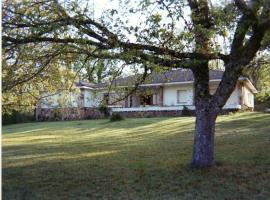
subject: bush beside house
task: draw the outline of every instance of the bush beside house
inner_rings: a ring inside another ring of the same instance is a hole
[[[34,112],[21,112],[13,110],[11,113],[6,113],[2,114],[2,125],[14,124],[21,123],[31,122],[35,121],[35,117]]]

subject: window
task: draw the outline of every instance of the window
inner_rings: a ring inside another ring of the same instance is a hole
[[[177,104],[186,104],[188,101],[188,91],[186,90],[177,90]]]

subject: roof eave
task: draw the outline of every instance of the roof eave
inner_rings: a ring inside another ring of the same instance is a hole
[[[245,82],[250,90],[255,94],[259,93],[258,92],[258,91],[252,83],[247,77],[240,77],[239,80]]]
[[[85,86],[77,86],[77,88],[82,89],[88,89],[93,90],[96,89],[91,87]]]

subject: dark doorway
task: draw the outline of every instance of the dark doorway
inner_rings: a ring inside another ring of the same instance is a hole
[[[143,105],[152,105],[152,95],[144,95],[140,97],[140,104]]]
[[[103,96],[103,104],[108,105],[109,105],[109,94],[107,93],[106,92]]]

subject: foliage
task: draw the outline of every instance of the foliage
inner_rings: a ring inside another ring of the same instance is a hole
[[[270,115],[246,112],[229,116],[219,116],[216,128],[217,132],[215,144],[218,150],[217,159],[221,165],[210,169],[192,170],[188,168],[192,151],[194,125],[195,117],[167,118],[153,118],[129,119],[116,123],[107,123],[108,120],[89,120],[61,122],[50,122],[19,124],[10,126],[4,126],[2,130],[2,175],[3,199],[19,199],[23,197],[28,200],[45,199],[93,199],[148,199],[152,200],[167,199],[180,199],[184,200],[197,199],[209,199],[213,200],[230,199],[269,199],[270,187],[269,183],[270,175],[269,165],[270,161],[270,147],[269,143]]]
[[[117,113],[112,113],[112,115],[110,117],[110,122],[113,122],[120,121],[124,120],[123,116],[121,114]]]
[[[57,108],[53,110],[53,116],[54,114],[53,119],[55,120],[57,120],[55,121],[61,120],[61,109],[59,108]]]
[[[48,98],[52,95],[61,93],[65,93],[74,87],[75,76],[72,70],[67,69],[58,65],[51,65],[48,69],[43,71],[32,79],[22,83],[9,86],[11,87],[3,90],[2,95],[2,107],[4,113],[11,113],[13,109],[21,112],[30,112],[40,103],[45,99],[43,98]],[[12,66],[3,64],[2,66],[3,72],[2,79],[4,85],[6,81],[7,82],[17,83],[14,79],[19,78],[10,75],[7,71],[14,71],[11,73],[16,73],[16,70],[13,69]],[[28,73],[23,72],[19,75],[23,76],[28,75]],[[28,65],[29,69],[25,68],[24,70],[32,70]]]
[[[86,81],[90,83],[99,83],[103,82],[108,81],[111,76],[113,76],[114,71],[118,63],[115,61],[110,60],[106,59],[96,59],[88,56],[82,55],[81,55],[73,61],[72,67],[77,73],[80,80]]]
[[[256,104],[263,104],[266,106],[270,106],[270,100],[269,102],[270,96],[270,57],[269,53],[262,53],[257,56],[250,64],[248,68],[244,71],[244,73],[252,82],[255,86],[258,91],[258,93],[256,96]]]
[[[17,110],[12,110],[11,113],[3,113],[2,116],[2,125],[14,124],[21,123],[31,122],[35,121],[35,116],[34,112],[30,112],[26,113],[15,111]]]
[[[182,111],[182,115],[185,116],[190,116],[194,115],[194,112],[191,110],[186,106],[184,106]]]
[[[102,103],[99,107],[99,111],[104,114],[105,117],[109,117],[110,115],[110,109],[107,105],[103,104]]]

